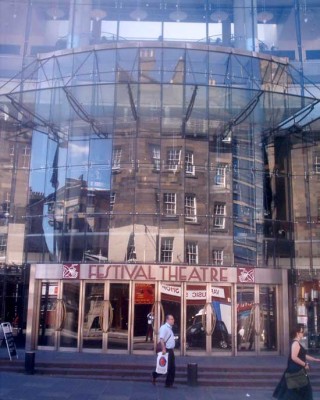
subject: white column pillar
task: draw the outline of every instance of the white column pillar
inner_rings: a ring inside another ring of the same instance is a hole
[[[92,7],[91,0],[72,0],[70,4],[69,22],[68,43],[68,48],[72,48],[88,46],[90,44],[91,28],[91,13]]]
[[[252,51],[257,51],[258,47],[257,32],[257,0],[234,0],[234,25],[235,47]]]

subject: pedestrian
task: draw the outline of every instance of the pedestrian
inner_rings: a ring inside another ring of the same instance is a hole
[[[146,337],[145,341],[147,342],[149,337],[150,337],[150,341],[153,341],[153,329],[154,315],[152,311],[151,312],[147,314],[147,328]]]
[[[160,327],[159,332],[159,340],[161,344],[162,348],[162,354],[168,353],[168,367],[165,384],[165,388],[173,388],[173,385],[175,377],[175,357],[174,353],[175,341],[174,334],[172,328],[174,324],[174,319],[173,315],[169,314],[166,317],[166,322]],[[152,375],[152,383],[155,384],[157,378],[160,374],[153,370]]]
[[[306,376],[309,369],[308,361],[320,362],[320,359],[308,355],[306,349],[299,343],[304,336],[304,324],[298,324],[292,332],[291,338],[292,338],[291,348],[286,369],[281,379],[273,393],[273,397],[279,400],[313,400],[312,389],[308,375],[304,386],[297,388],[288,388],[285,373],[295,373],[301,371],[306,371]]]

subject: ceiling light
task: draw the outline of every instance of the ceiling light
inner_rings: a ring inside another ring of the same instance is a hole
[[[169,14],[169,18],[174,21],[179,22],[185,20],[187,17],[187,13],[178,9],[177,10],[172,12]]]
[[[273,19],[273,14],[270,12],[266,11],[262,11],[257,14],[257,19],[259,22],[266,23]]]
[[[219,11],[217,11],[213,12],[210,17],[213,22],[217,22],[220,23],[224,21],[228,18],[228,14],[226,12],[217,10]]]
[[[62,18],[64,15],[64,11],[61,9],[56,7],[52,7],[52,8],[47,9],[46,14],[54,20],[56,20]]]
[[[136,9],[130,13],[130,17],[135,20],[139,21],[144,20],[147,16],[148,15],[147,12],[139,8]]]
[[[104,10],[100,9],[94,9],[92,10],[91,11],[91,18],[97,21],[99,21],[106,17],[107,14]]]

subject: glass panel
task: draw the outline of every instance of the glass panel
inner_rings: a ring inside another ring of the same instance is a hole
[[[221,21],[220,23],[216,22],[218,23],[209,23],[208,26],[208,39],[209,43],[211,43],[215,45],[222,45],[223,39],[223,32],[222,25]],[[229,30],[229,43],[226,43],[227,47],[228,46],[230,45],[231,33]],[[219,17],[219,15],[216,16]],[[230,29],[231,31],[231,26]]]
[[[95,54],[92,53],[90,54],[83,52],[84,53],[80,52],[78,53],[74,53],[73,56],[73,72],[75,81],[81,81],[78,83],[84,83],[90,81],[91,79],[90,75],[91,75],[93,70],[93,66],[96,60],[95,59]],[[85,88],[80,88],[80,92],[81,91]],[[89,100],[89,96],[88,98],[85,100]]]
[[[185,51],[182,49],[165,49],[163,53],[163,82],[168,83],[183,83],[184,79],[185,65],[184,57],[185,59]]]
[[[185,242],[186,246],[185,250],[185,262],[189,261],[188,260],[188,251],[192,250],[192,246],[196,251],[196,259],[195,257],[196,264],[205,265],[213,263],[211,260],[208,260],[208,221],[208,217],[199,217],[198,214],[195,214],[192,221],[190,216],[186,219],[185,224]],[[197,212],[203,208],[204,204],[200,204],[197,200],[196,205]]]
[[[255,333],[255,314],[256,308],[254,304],[254,286],[242,287],[238,286],[237,291],[237,347],[238,351],[254,351]]]
[[[108,237],[107,226],[109,221],[108,217],[101,216],[97,216],[88,218],[88,222],[91,223],[94,219],[94,223],[98,229],[101,225],[102,232],[98,234],[95,233],[87,232],[86,237],[86,241],[84,245],[85,250],[83,256],[85,262],[93,262],[91,261],[100,262],[108,262],[109,235]]]
[[[187,92],[185,102],[185,118],[186,122],[185,127],[185,132],[186,136],[194,138],[206,138],[208,134],[208,126],[207,103],[207,89],[202,87],[195,86],[191,86],[189,91]],[[196,145],[201,145],[198,141]],[[203,78],[203,79],[207,79],[207,77]]]
[[[85,283],[84,310],[83,335],[83,348],[102,348],[103,324],[103,320],[105,312],[104,309],[104,283]]]
[[[186,83],[193,84],[208,84],[208,52],[202,51],[196,51],[187,51],[186,56]]]
[[[139,136],[152,137],[156,138],[160,136],[160,119],[162,111],[161,104],[161,89],[160,85],[144,84],[140,86],[140,98],[139,121]],[[156,77],[151,79],[161,80],[160,69],[155,72]],[[150,74],[152,72],[147,72]]]
[[[131,251],[134,251],[136,254],[135,245],[135,236],[133,228],[133,220],[131,215],[127,214],[113,214],[110,218],[110,230],[109,232],[110,236],[109,247],[109,261],[112,262],[135,261],[135,258],[131,257]],[[120,201],[123,199],[119,199],[119,203],[116,199],[116,204],[114,210],[121,206]]]
[[[45,168],[40,170],[34,170],[30,172],[30,179],[29,183],[30,187],[30,198],[29,202],[32,203],[32,198],[38,193],[44,193],[45,183],[46,172]],[[35,211],[35,206],[31,204],[29,204],[29,215],[35,215],[36,211],[38,214],[40,210]]]
[[[203,315],[205,307],[207,294],[206,285],[186,285],[186,346],[187,350],[199,350],[206,351],[206,330],[203,324]]]
[[[173,327],[173,331],[175,336],[175,348],[179,350],[180,349],[181,327],[181,286],[176,284],[170,284],[160,283],[161,300],[161,304],[163,309],[164,319],[167,314],[172,314],[175,320],[175,323]]]
[[[117,36],[117,27],[118,25],[116,21],[108,20],[102,20],[101,23],[101,41],[102,43],[110,41],[116,40]],[[108,4],[108,14],[114,6],[115,5],[117,5],[117,3],[112,2],[112,4]],[[110,12],[111,16],[110,16],[112,20],[112,15]],[[113,16],[116,18],[116,15]],[[113,12],[115,13],[114,9]]]
[[[117,72],[118,76],[117,77],[119,82],[124,82],[122,81],[128,82],[133,81],[137,82],[138,78],[138,72],[139,68],[138,66],[139,62],[138,55],[138,50],[134,49],[119,49],[118,52],[118,68]],[[128,98],[128,93],[127,96]]]
[[[96,54],[98,65],[99,82],[114,82],[115,80],[115,63],[116,51],[114,50],[110,50],[106,51],[98,51]],[[104,86],[102,91],[101,94],[103,95],[104,90],[109,88]],[[104,23],[105,22],[107,21],[102,21],[102,27]],[[104,35],[104,32],[102,32],[102,35]]]
[[[57,329],[59,329],[58,323],[57,308],[58,282],[44,282],[41,286],[40,310],[39,313],[38,340],[37,342],[38,346],[55,346],[55,341]]]
[[[116,88],[117,103],[115,111],[115,128],[114,132],[116,136],[126,137],[136,135],[138,114],[137,109],[137,97],[138,89],[137,85],[131,83],[126,85],[118,84]],[[119,141],[116,143],[120,145]]]
[[[89,162],[92,164],[96,164],[98,165],[103,164],[106,166],[111,166],[112,156],[112,140],[110,139],[95,138],[90,140],[90,147]]]
[[[108,333],[108,348],[113,349],[127,349],[128,345],[128,333],[129,311],[129,284],[111,283],[110,286],[110,300],[112,308],[112,319],[111,326]]]
[[[106,190],[110,189],[111,174],[111,170],[110,166],[102,165],[93,165],[95,166],[91,166],[88,172],[88,189],[94,191],[94,189],[100,190]]]
[[[134,240],[134,247],[136,254],[136,261],[145,263],[146,262],[155,262],[157,259],[157,252],[158,230],[159,229],[158,218],[155,216],[146,215],[140,212],[135,218],[134,231],[135,235]],[[140,201],[138,202],[144,204],[144,210],[147,203]],[[155,202],[154,193],[152,201]],[[141,199],[140,194],[137,198]]]
[[[80,286],[80,282],[63,282],[63,296],[62,298],[64,310],[64,315],[60,339],[60,347],[69,347],[76,348],[78,345],[78,332],[79,306]]]
[[[164,22],[164,40],[189,40],[196,41],[205,40],[206,36],[205,24],[197,23],[181,23],[180,18],[184,19],[184,11],[175,10],[170,13],[170,18],[177,22]]]
[[[119,25],[119,37],[134,40],[148,39],[146,40],[159,39],[161,36],[161,22],[147,22],[139,20],[144,18],[145,13],[148,8],[145,9],[139,8],[133,10],[130,14],[132,18],[137,20],[137,22],[133,21],[121,21]]]
[[[154,324],[155,312],[154,308],[155,298],[155,284],[135,283],[134,310],[134,326],[133,349],[144,349],[153,350],[154,331]]]
[[[69,141],[68,150],[68,159],[67,161],[68,165],[72,166],[83,165],[87,165],[88,163],[89,149],[89,141],[87,140],[83,140],[81,141]]]
[[[45,134],[34,131],[33,134],[32,143],[31,158],[31,162],[30,169],[44,168],[46,165],[47,150],[48,142],[48,138]]]
[[[212,337],[212,346],[214,351],[229,350],[231,349],[232,339],[232,318],[231,295],[231,287],[219,287],[212,285],[211,288],[211,305],[213,310],[214,320],[212,330],[213,328]],[[209,328],[209,322],[207,316],[207,323]]]
[[[259,296],[260,311],[259,342],[260,350],[265,351],[273,351],[277,350],[278,346],[277,335],[277,312],[276,291],[276,287],[270,286],[261,286]]]

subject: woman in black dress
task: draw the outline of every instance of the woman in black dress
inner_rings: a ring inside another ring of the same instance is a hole
[[[298,371],[304,368],[307,374],[308,373],[309,367],[308,361],[313,361],[320,362],[320,359],[315,358],[307,354],[306,350],[300,343],[300,342],[304,335],[304,325],[299,323],[294,330],[292,336],[293,340],[291,346],[291,351],[288,360],[288,364],[287,368],[285,372],[293,373]],[[308,379],[308,384],[298,389],[289,389],[286,383],[285,376],[284,373],[272,396],[279,400],[313,400],[312,390],[309,378]]]

